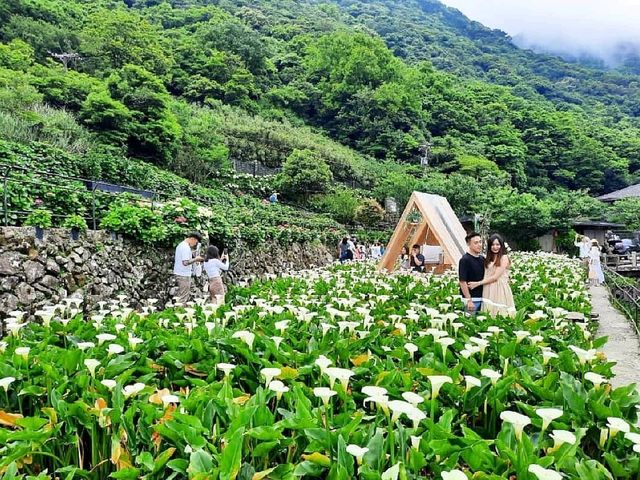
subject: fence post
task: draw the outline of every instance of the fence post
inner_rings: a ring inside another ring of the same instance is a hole
[[[4,225],[8,227],[8,203],[7,201],[8,197],[8,193],[7,189],[8,185],[8,180],[7,173],[6,170],[4,175],[3,182],[3,198],[4,220]]]
[[[92,217],[93,231],[97,230],[96,211],[96,183],[94,180],[92,183]]]

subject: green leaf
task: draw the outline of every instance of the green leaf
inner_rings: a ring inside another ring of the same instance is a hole
[[[234,480],[237,476],[241,467],[243,442],[244,442],[243,436],[244,430],[243,428],[238,428],[233,434],[222,452],[220,463],[220,480]]]
[[[165,466],[171,457],[172,457],[176,450],[176,448],[172,447],[167,449],[158,455],[153,462],[152,473],[153,474],[160,472]]]
[[[137,480],[141,473],[139,468],[130,467],[111,473],[110,478],[121,480]]]
[[[200,473],[209,473],[213,466],[213,460],[210,454],[203,450],[196,450],[190,454],[189,467],[188,465],[187,473],[191,476]]]
[[[276,440],[284,438],[279,428],[275,426],[264,426],[260,427],[256,427],[251,429],[246,432],[246,435],[252,438],[268,441],[271,440]]]

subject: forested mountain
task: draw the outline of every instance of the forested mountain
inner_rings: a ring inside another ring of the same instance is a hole
[[[525,215],[539,218],[540,230],[557,224],[540,219],[552,216],[545,199],[566,197],[566,190],[586,189],[593,194],[611,191],[636,180],[640,164],[638,79],[635,75],[597,70],[516,48],[502,32],[490,30],[433,0],[320,1],[266,0],[6,0],[0,4],[0,130],[2,136],[18,142],[45,141],[82,154],[86,158],[123,155],[147,161],[202,183],[235,161],[258,162],[276,168],[290,161],[308,165],[326,164],[331,178],[367,189],[356,195],[405,199],[408,188],[422,188],[443,193],[453,185],[474,185],[452,203],[460,213],[491,209],[518,192],[530,192]],[[341,210],[335,203],[341,194],[325,184],[313,187],[320,196],[298,198],[314,208]],[[431,143],[430,169],[416,168],[422,144]]]

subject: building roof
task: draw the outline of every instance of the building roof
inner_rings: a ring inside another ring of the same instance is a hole
[[[622,189],[597,197],[597,199],[606,202],[613,202],[625,198],[636,197],[640,197],[640,183],[638,184],[632,185]]]
[[[626,226],[623,224],[615,223],[603,221],[583,220],[577,220],[573,222],[572,226],[575,227],[607,229],[622,228]]]

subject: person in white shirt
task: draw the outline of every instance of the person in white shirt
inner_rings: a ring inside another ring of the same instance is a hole
[[[229,270],[229,261],[228,256],[224,252],[221,258],[219,254],[219,249],[215,246],[209,246],[207,250],[203,267],[209,279],[209,286],[210,298],[213,303],[224,303],[224,295],[227,292],[221,277],[221,272]]]
[[[175,277],[178,290],[176,296],[179,303],[186,303],[189,299],[190,295],[193,264],[201,262],[204,260],[201,256],[194,256],[192,250],[195,247],[200,243],[201,239],[200,233],[192,232],[176,247],[173,273]]]
[[[588,258],[589,258],[592,245],[591,244],[591,240],[586,236],[582,236],[582,238],[578,235],[576,235],[574,245],[579,248],[579,257],[584,263],[586,266],[588,263]]]

